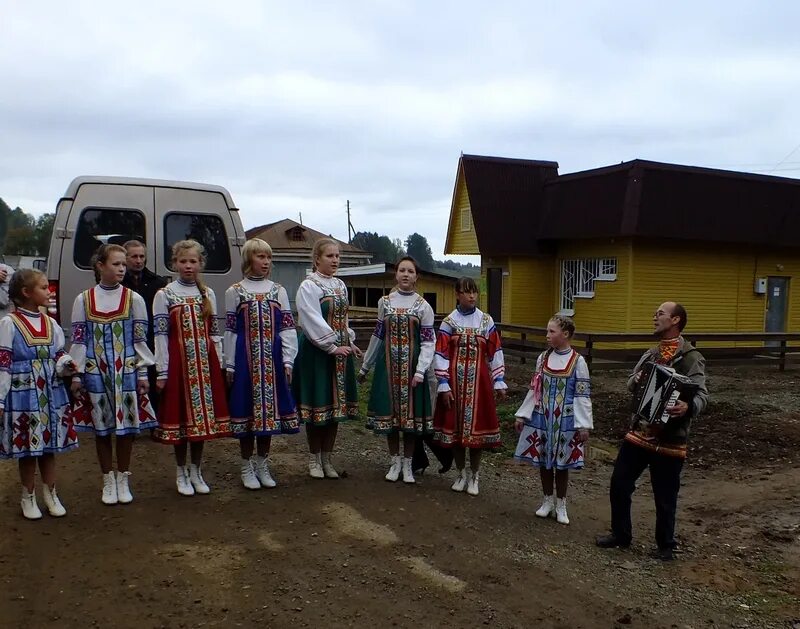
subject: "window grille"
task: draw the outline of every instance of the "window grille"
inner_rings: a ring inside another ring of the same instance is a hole
[[[574,314],[575,298],[590,298],[594,296],[594,285],[596,281],[615,281],[617,272],[617,258],[589,258],[587,259],[567,259],[561,260],[561,279],[560,312],[567,314]]]

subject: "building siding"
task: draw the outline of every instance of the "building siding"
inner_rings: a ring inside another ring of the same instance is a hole
[[[477,237],[473,223],[468,192],[463,172],[459,172],[455,196],[455,209],[451,217],[445,254],[459,255],[463,254],[476,255],[480,254]],[[468,213],[469,230],[462,230],[462,218],[464,213]]]

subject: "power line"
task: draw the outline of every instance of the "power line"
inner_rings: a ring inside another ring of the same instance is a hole
[[[793,154],[799,150],[800,150],[800,143],[799,143],[795,146],[793,150],[791,151],[779,162],[775,166],[770,172],[773,172],[778,169],[778,167],[784,164]]]

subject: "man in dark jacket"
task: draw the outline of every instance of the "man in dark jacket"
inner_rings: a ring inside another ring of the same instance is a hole
[[[628,380],[628,389],[631,393],[636,389],[643,365],[648,361],[672,367],[677,373],[687,376],[698,389],[690,405],[680,400],[665,409],[670,417],[666,424],[653,425],[642,422],[634,414],[630,430],[626,435],[618,454],[611,480],[610,496],[612,515],[611,534],[598,537],[595,543],[602,548],[628,547],[632,541],[631,500],[637,480],[645,469],[649,467],[656,508],[656,541],[658,546],[657,557],[665,561],[673,559],[675,519],[681,472],[686,455],[687,440],[692,419],[706,408],[708,396],[705,380],[705,359],[681,334],[687,322],[686,310],[679,303],[667,302],[659,306],[653,317],[654,331],[660,343],[643,354]]]
[[[147,343],[150,349],[154,352],[153,303],[157,291],[167,285],[167,281],[146,268],[146,249],[144,244],[137,240],[129,240],[124,245],[127,256],[127,271],[122,283],[126,287],[139,294],[144,300],[148,316],[148,322]],[[155,367],[149,367],[148,374],[150,383],[149,394],[152,403],[157,409],[158,395],[156,386],[156,372]]]

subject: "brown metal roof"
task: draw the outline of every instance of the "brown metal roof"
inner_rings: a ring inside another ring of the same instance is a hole
[[[246,230],[246,238],[258,237],[266,241],[274,250],[311,251],[317,239],[333,237],[320,232],[287,218],[273,223],[263,225]],[[341,251],[356,255],[360,254],[369,257],[373,254],[350,244],[334,238],[338,242]],[[302,239],[297,240],[292,237],[297,230]]]
[[[637,160],[606,167],[558,176],[555,163],[480,157],[463,155],[462,160],[480,250],[483,255],[535,254],[547,249],[549,242],[569,238],[634,237],[660,238],[777,246],[800,246],[800,180],[789,178]]]
[[[537,253],[542,245],[535,240],[542,214],[544,184],[558,176],[558,166],[557,162],[491,157],[465,154],[461,156],[460,165],[464,173],[478,244],[482,255],[508,255]]]

